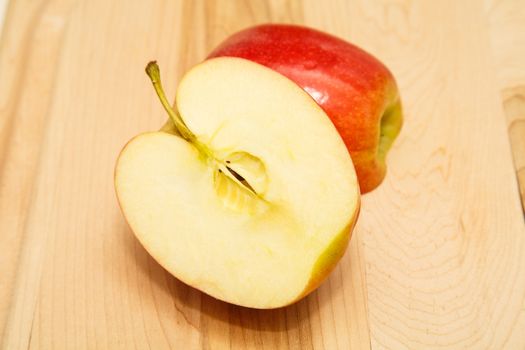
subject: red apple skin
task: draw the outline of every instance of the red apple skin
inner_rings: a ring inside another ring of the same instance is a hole
[[[371,191],[381,183],[386,173],[385,155],[399,132],[402,122],[402,111],[396,83],[392,74],[379,60],[361,49],[337,37],[312,29],[300,26],[268,24],[246,29],[231,36],[218,46],[208,57],[233,56],[247,59],[266,66],[286,76],[310,94],[329,116],[342,137],[353,159],[362,194]]]

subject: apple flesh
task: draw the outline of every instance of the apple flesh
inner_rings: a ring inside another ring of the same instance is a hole
[[[168,129],[138,135],[125,146],[118,159],[115,172],[115,186],[121,208],[134,233],[150,254],[167,270],[182,281],[216,298],[239,305],[257,308],[276,308],[292,303],[306,295],[321,283],[344,253],[359,211],[360,197],[358,182],[350,156],[340,136],[324,112],[302,89],[285,77],[261,65],[240,58],[216,58],[204,62],[191,69],[180,82],[176,98],[177,111],[171,109],[162,91],[157,65],[148,65],[148,72],[172,121]]]
[[[389,70],[376,58],[357,47],[341,39],[313,29],[298,26],[269,24],[248,28],[229,37],[210,54],[209,58],[227,56],[244,58],[264,65],[288,77],[310,94],[329,116],[341,135],[352,157],[358,177],[362,194],[371,191],[381,183],[386,173],[385,157],[402,125],[402,109],[395,80]]]

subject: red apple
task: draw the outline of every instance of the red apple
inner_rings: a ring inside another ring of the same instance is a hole
[[[379,60],[361,49],[341,39],[319,31],[300,26],[267,24],[246,29],[231,36],[216,48],[208,57],[230,56],[244,58],[266,66],[288,77],[306,91],[324,110],[329,116],[342,137],[353,159],[362,193],[369,192],[378,186],[384,178],[386,171],[385,156],[400,130],[402,123],[402,111],[397,86],[392,74]]]

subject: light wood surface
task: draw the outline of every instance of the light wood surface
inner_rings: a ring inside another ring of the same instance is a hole
[[[507,0],[501,1],[487,0],[487,9],[493,61],[496,68],[497,82],[503,104],[509,131],[509,135],[513,153],[515,166],[517,173],[523,207],[525,211],[525,1],[517,1]]]
[[[253,349],[428,349],[432,348],[521,349],[525,348],[525,231],[515,168],[525,194],[525,3],[521,1],[277,1],[139,1],[19,0],[9,3],[0,46],[0,345],[4,349]],[[112,184],[113,164],[122,145],[137,132],[157,129],[166,118],[142,69],[149,60],[157,59],[162,66],[166,90],[173,95],[182,72],[203,59],[208,51],[232,32],[263,21],[306,24],[346,38],[373,53],[390,67],[400,84],[407,122],[388,159],[389,173],[381,188],[365,196],[359,221],[347,253],[327,282],[303,301],[284,309],[261,311],[237,307],[210,298],[172,278],[144,250],[131,233],[118,208]]]

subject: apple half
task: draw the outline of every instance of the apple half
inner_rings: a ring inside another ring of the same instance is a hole
[[[133,231],[144,247],[163,267],[180,280],[216,298],[239,305],[256,308],[276,308],[295,302],[317,287],[334,267],[346,249],[360,207],[360,191],[353,164],[344,143],[329,118],[310,96],[289,79],[264,66],[239,58],[225,57],[208,60],[192,68],[180,82],[176,98],[176,110],[171,108],[162,90],[158,66],[153,62],[148,65],[147,71],[172,123],[161,131],[143,133],[133,138],[123,149],[118,159],[115,172],[115,187],[122,211]]]

